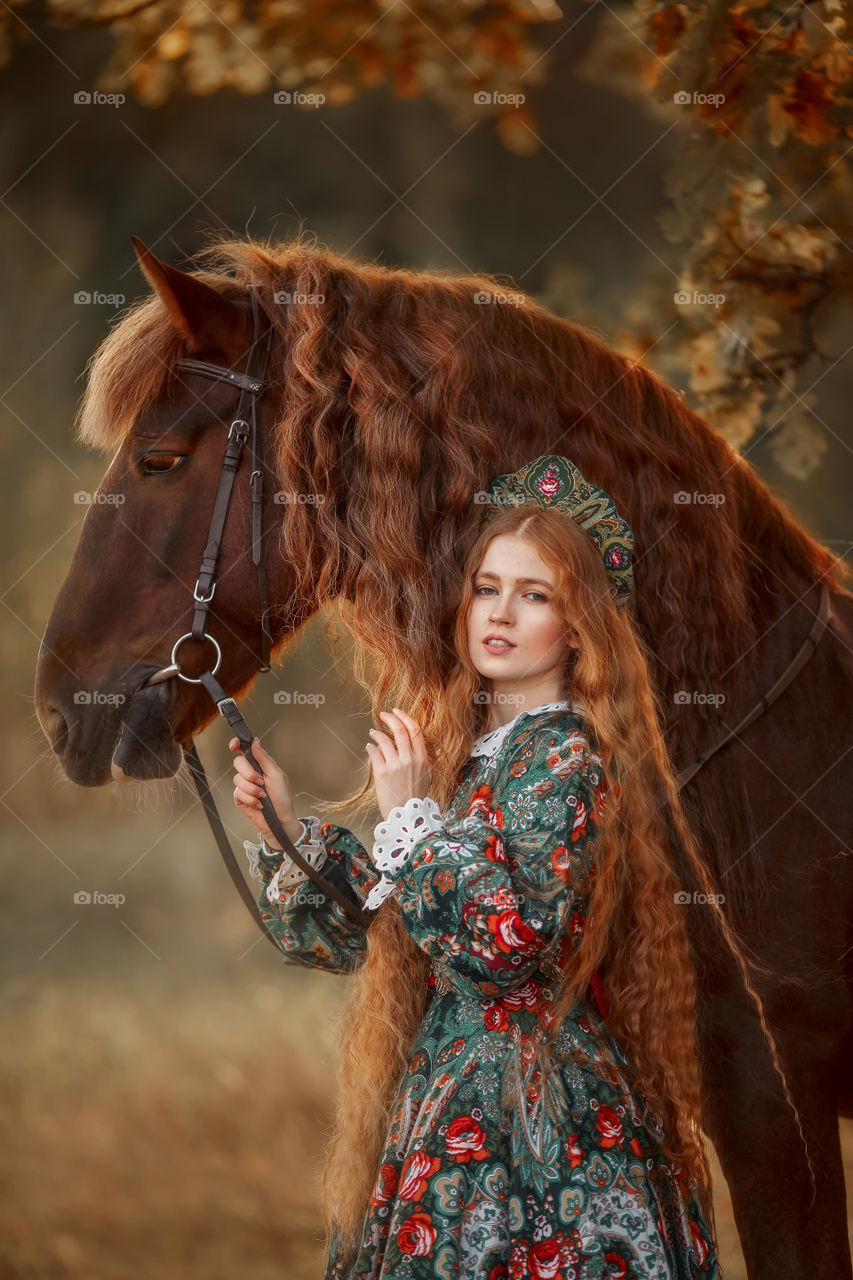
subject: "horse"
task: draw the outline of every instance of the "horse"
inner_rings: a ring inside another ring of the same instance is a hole
[[[493,275],[406,270],[341,256],[302,233],[278,243],[226,236],[201,248],[185,272],[161,260],[136,236],[131,241],[151,292],[127,308],[90,359],[76,424],[78,442],[113,456],[82,524],[79,541],[48,620],[37,659],[35,693],[39,721],[67,777],[81,786],[174,776],[182,748],[217,715],[203,686],[176,679],[149,684],[193,615],[196,576],[221,471],[223,446],[238,394],[233,386],[179,366],[183,358],[242,369],[252,335],[252,292],[270,328],[267,391],[260,403],[263,540],[271,606],[262,620],[251,546],[252,486],[241,463],[221,541],[219,574],[207,616],[223,657],[218,679],[234,699],[249,689],[259,670],[259,627],[268,624],[277,660],[307,618],[332,605],[354,642],[354,673],[376,712],[387,705],[403,706],[426,727],[452,660],[449,640],[481,498],[494,478],[543,453],[566,453],[589,479],[609,492],[635,533],[633,617],[647,653],[672,758],[682,768],[693,764],[764,695],[810,631],[821,589],[829,589],[831,612],[825,637],[781,697],[700,767],[681,795],[731,924],[750,954],[775,974],[756,979],[801,1122],[796,1124],[738,969],[701,910],[684,910],[697,970],[703,1118],[728,1182],[750,1280],[851,1280],[838,1115],[853,1116],[853,1032],[849,767],[853,736],[853,596],[844,584],[850,569],[785,509],[747,461],[653,371]],[[187,671],[210,665],[209,641],[188,639],[181,657]]]

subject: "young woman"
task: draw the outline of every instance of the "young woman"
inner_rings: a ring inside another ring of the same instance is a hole
[[[710,888],[684,823],[644,653],[623,606],[631,586],[631,533],[604,492],[588,484],[569,460],[549,455],[498,481],[466,565],[454,641],[456,661],[436,715],[440,730],[430,742],[404,708],[394,708],[367,746],[381,815],[371,856],[347,828],[296,816],[288,778],[256,741],[262,777],[237,755],[234,799],[264,837],[260,846],[246,842],[266,923],[291,962],[356,975],[345,1024],[337,1124],[324,1180],[324,1212],[329,1242],[327,1280],[475,1277],[479,1280],[718,1277],[708,1163],[702,1140],[693,976],[664,807],[706,890]],[[273,846],[259,806],[264,787],[292,840],[357,904],[382,905],[368,929],[354,923]]]

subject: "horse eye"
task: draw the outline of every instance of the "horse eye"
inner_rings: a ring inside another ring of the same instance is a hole
[[[183,455],[153,455],[143,459],[142,466],[143,474],[157,474],[167,472],[176,468],[183,459]]]

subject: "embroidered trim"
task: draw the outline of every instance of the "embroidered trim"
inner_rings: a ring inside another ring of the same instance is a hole
[[[375,910],[389,897],[396,893],[398,889],[397,883],[383,872],[379,881],[372,887],[363,904],[366,910]]]
[[[398,870],[407,860],[415,843],[433,833],[442,830],[444,825],[439,806],[430,796],[424,798],[412,797],[401,806],[393,807],[386,820],[377,824],[374,830],[373,862],[380,871]]]
[[[289,855],[269,848],[263,836],[258,844],[245,840],[244,846],[250,865],[250,873],[254,878],[264,880],[259,864],[260,856],[269,861],[275,860],[281,863],[266,889],[265,895],[271,906],[281,902],[283,891],[308,879],[307,873],[295,865]],[[320,820],[314,814],[301,819],[302,832],[293,844],[299,848],[312,868],[319,870],[327,859],[328,854],[320,832]]]
[[[475,741],[470,752],[470,757],[484,757],[492,761],[502,746],[507,736],[524,716],[532,716],[544,711],[569,709],[570,705],[566,700],[542,704],[532,709],[522,711],[510,721],[487,733],[479,736]],[[571,710],[579,714],[586,715],[586,709],[582,704],[575,702],[571,704]]]

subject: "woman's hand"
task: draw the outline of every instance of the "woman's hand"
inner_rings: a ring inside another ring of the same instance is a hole
[[[236,805],[253,824],[272,849],[279,848],[279,843],[267,824],[262,811],[260,798],[264,791],[271,802],[287,834],[294,842],[302,833],[302,828],[295,815],[292,793],[288,777],[261,745],[257,738],[253,739],[251,750],[264,775],[259,775],[240,751],[239,739],[235,737],[229,741],[229,748],[235,752],[234,799]]]
[[[392,713],[380,712],[380,717],[387,723],[393,737],[374,728],[369,731],[378,740],[366,746],[373,768],[377,803],[383,818],[387,819],[392,808],[403,804],[412,797],[424,798],[428,793],[431,780],[431,771],[422,732],[417,722],[399,708],[394,708]]]

